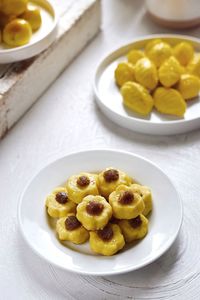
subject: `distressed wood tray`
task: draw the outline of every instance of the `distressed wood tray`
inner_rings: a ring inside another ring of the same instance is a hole
[[[57,6],[60,14],[60,18],[57,37],[55,41],[46,51],[35,57],[19,63],[3,65],[0,65],[0,138],[2,138],[5,134],[20,118],[36,101],[39,97],[58,76],[71,61],[98,32],[100,27],[101,15],[101,9],[100,0],[64,0],[66,1],[55,0]]]

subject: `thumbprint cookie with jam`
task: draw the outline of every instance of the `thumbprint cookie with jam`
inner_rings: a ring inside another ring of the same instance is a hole
[[[76,204],[69,199],[68,192],[66,188],[64,187],[58,187],[54,189],[51,194],[48,195],[46,199],[46,203],[47,211],[50,216],[54,218],[58,218],[65,217],[68,213],[75,212],[76,210]]]
[[[107,168],[100,173],[98,177],[98,186],[100,194],[106,198],[110,197],[109,196],[118,186],[123,184],[128,186],[132,184],[133,183],[133,179],[130,177],[124,172],[120,170],[109,167],[111,168]]]
[[[106,200],[104,197],[100,196],[89,195],[84,198],[80,204],[78,204],[77,209],[77,218],[83,225],[87,230],[96,230],[104,228],[112,216],[112,209],[110,205]]]
[[[84,197],[88,195],[98,195],[99,193],[97,186],[97,175],[95,174],[85,173],[81,173],[77,175],[72,175],[68,180],[66,186],[70,199],[77,204],[81,202]]]
[[[65,217],[58,219],[56,226],[56,231],[58,235],[59,240],[64,241],[70,241],[76,244],[81,244],[85,242],[89,239],[89,234],[88,232],[82,225],[78,220],[75,215],[76,214],[70,214],[66,217]]]

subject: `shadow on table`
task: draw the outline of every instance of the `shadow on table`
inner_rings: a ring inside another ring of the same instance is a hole
[[[23,270],[22,275],[25,282],[27,282],[27,286],[32,286],[36,289],[37,293],[35,291],[35,298],[38,299],[36,295],[40,295],[40,299],[74,299],[73,291],[74,287],[73,282],[77,282],[78,278],[77,279],[78,275],[67,272],[67,277],[66,272],[54,267],[50,264],[42,259],[32,251],[28,245],[25,243],[19,231],[18,237],[18,241],[19,247],[18,256],[22,270]],[[64,281],[64,283],[60,281],[61,277]],[[32,281],[35,281],[33,286]],[[34,292],[34,289],[30,289]]]
[[[159,299],[164,298],[165,293],[167,293],[169,297],[171,290],[174,295],[177,293],[173,291],[173,288],[183,281],[181,276],[171,276],[173,273],[182,256],[181,243],[181,237],[180,234],[170,249],[155,262],[141,269],[136,271],[114,276],[106,276],[100,277],[84,276],[83,278],[87,285],[89,284],[97,289],[102,289],[106,293],[112,295],[115,300],[118,296],[120,299]]]
[[[176,146],[183,146],[181,145],[189,146],[200,139],[200,130],[198,129],[184,134],[174,135],[151,135],[140,133],[138,133],[128,129],[122,127],[112,121],[105,116],[104,115],[99,108],[96,103],[95,104],[94,112],[95,112],[97,117],[100,121],[102,124],[102,126],[116,136],[116,135],[120,137],[120,139],[127,141],[131,141],[132,140],[137,143],[141,142],[143,146],[158,146],[161,148],[166,148],[166,145],[171,147]],[[94,101],[95,102],[95,98]]]

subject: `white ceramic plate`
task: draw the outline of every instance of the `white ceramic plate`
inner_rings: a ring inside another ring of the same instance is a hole
[[[182,206],[181,201],[177,192],[170,180],[160,169],[149,161],[143,158],[130,153],[108,150],[90,150],[92,151],[81,152],[68,155],[52,163],[40,171],[32,180],[26,188],[22,195],[20,200],[18,213],[20,228],[23,235],[28,244],[38,255],[52,264],[63,269],[83,274],[94,275],[104,275],[124,273],[130,271],[138,269],[152,262],[162,255],[173,243],[180,229],[182,218]],[[113,256],[107,257],[93,254],[89,248],[89,243],[79,246],[69,243],[65,246],[60,243],[51,227],[47,217],[45,206],[45,198],[47,194],[51,192],[53,188],[65,182],[68,177],[81,171],[99,171],[109,166],[112,166],[123,170],[134,177],[141,183],[151,187],[153,195],[153,210],[149,220],[149,232],[146,237],[136,244],[135,246],[131,245],[127,247],[119,253]]]
[[[196,51],[200,52],[200,39],[179,35],[162,35],[153,35],[138,39],[129,44],[118,49],[110,54],[102,61],[98,67],[95,75],[94,86],[95,97],[100,108],[106,116],[119,125],[137,132],[149,134],[162,135],[170,135],[188,132],[200,127],[200,98],[198,98],[188,102],[188,107],[186,112],[184,118],[179,118],[167,116],[159,113],[154,110],[151,115],[146,118],[135,114],[128,109],[124,107],[119,89],[115,84],[114,75],[114,70],[119,62],[126,60],[125,56],[132,48],[143,49],[146,43],[150,40],[156,38],[161,38],[173,45],[181,41],[190,41],[194,46]]]
[[[10,48],[4,44],[0,42],[0,64],[10,63],[27,59],[32,57],[40,53],[51,45],[51,43],[55,40],[57,29],[57,25],[58,19],[57,12],[55,6],[51,1],[47,0],[32,0],[30,2],[39,7],[41,12],[42,21],[42,25],[40,29],[33,33],[32,37],[29,43],[23,46],[18,47],[14,48]]]

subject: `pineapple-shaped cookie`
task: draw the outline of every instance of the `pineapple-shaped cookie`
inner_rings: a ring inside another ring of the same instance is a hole
[[[123,97],[123,101],[124,105],[128,107],[131,110],[139,114],[143,115],[147,115],[151,112],[153,105],[153,99],[146,88],[145,88],[140,84],[133,82],[128,82],[123,85],[121,89],[121,93]]]
[[[158,80],[157,70],[153,62],[147,58],[146,57],[137,61],[137,62],[134,69],[135,71],[135,77],[136,81],[145,87],[150,90],[152,90],[157,86]]]
[[[176,90],[172,88],[171,88],[160,87],[155,90],[154,95],[153,94],[155,108],[161,113],[175,115],[181,117],[183,116],[186,110],[186,105],[185,101],[180,93]]]

